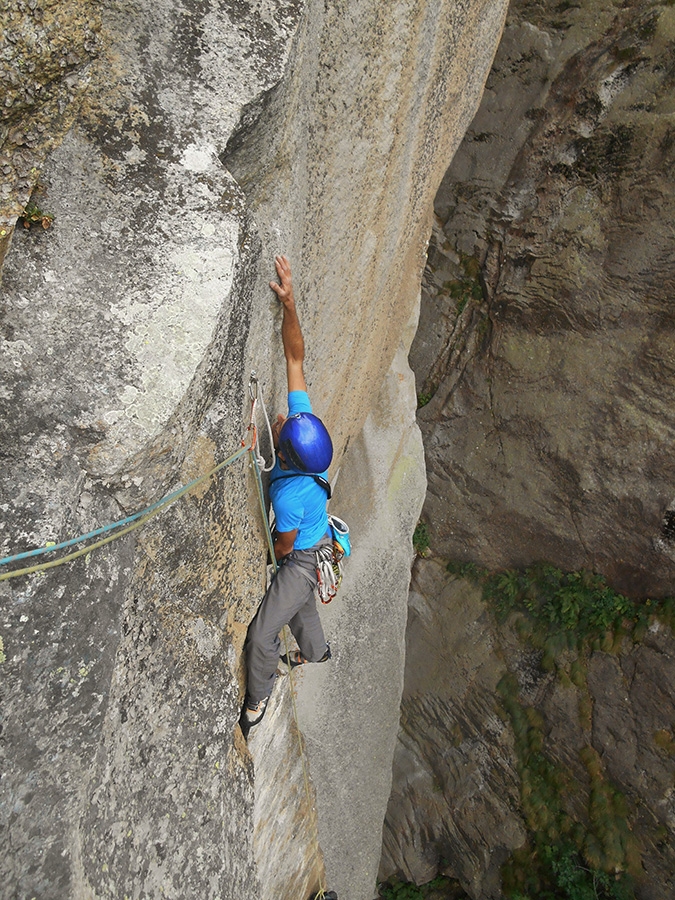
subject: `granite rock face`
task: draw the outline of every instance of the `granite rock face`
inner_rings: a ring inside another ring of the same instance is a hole
[[[58,147],[45,146],[39,203],[55,217],[50,230],[17,228],[5,262],[2,315],[3,408],[2,543],[6,553],[72,537],[124,517],[208,470],[239,445],[243,433],[244,357],[251,315],[251,282],[261,246],[245,214],[241,193],[216,157],[245,103],[280,77],[298,14],[281,7],[268,45],[248,38],[253,20],[241,26],[228,13],[168,2],[102,5],[98,64],[69,75],[89,82],[64,136],[42,125]],[[250,757],[235,735],[241,699],[239,655],[248,622],[262,587],[260,526],[242,462],[133,534],[53,572],[3,582],[4,695],[3,896],[204,896],[257,896],[259,891],[252,847],[253,773]],[[38,96],[25,125],[41,120],[45,110]],[[59,28],[66,31],[75,27],[63,9]],[[251,48],[245,66],[238,59],[243,45]]]
[[[73,123],[89,81],[93,61],[100,50],[101,19],[98,4],[76,0],[43,0],[39,3],[10,0],[2,5],[2,33],[0,37],[0,83],[3,103],[0,112],[0,170],[2,174],[0,189],[0,268],[10,244],[17,217],[24,213],[39,182],[40,171],[47,154],[57,146]],[[42,225],[43,215],[37,215],[38,203],[33,203],[35,224]]]
[[[131,514],[203,474],[240,447],[249,420],[248,376],[256,368],[271,412],[286,403],[278,305],[268,287],[277,251],[291,257],[308,352],[306,367],[313,403],[335,436],[336,511],[350,518],[355,550],[339,606],[329,612],[336,653],[331,672],[307,673],[297,697],[313,782],[305,793],[288,679],[280,679],[266,720],[247,747],[237,725],[244,684],[241,652],[247,628],[264,588],[265,544],[249,461],[240,459],[140,528],[67,565],[2,582],[3,780],[2,897],[294,898],[307,896],[328,877],[340,895],[371,900],[389,785],[400,698],[411,534],[424,496],[423,461],[407,354],[412,338],[434,193],[477,105],[503,24],[505,3],[402,2],[393,10],[371,1],[331,4],[285,0],[212,4],[135,0],[89,5],[15,2],[5,57],[9,126],[1,134],[4,175],[2,342],[2,555],[67,539]],[[378,752],[359,763],[334,750],[367,727]],[[14,228],[29,199],[54,220],[51,227]]]
[[[384,836],[381,877],[397,873],[421,884],[440,870],[459,878],[472,898],[499,897],[501,864],[526,840],[517,752],[495,688],[507,672],[515,676],[521,701],[540,724],[544,751],[570,778],[571,811],[584,818],[592,793],[592,777],[611,784],[626,797],[628,822],[639,848],[637,897],[664,900],[672,895],[674,873],[672,800],[673,634],[654,619],[644,640],[589,654],[582,686],[543,671],[541,653],[524,646],[511,626],[498,626],[474,588],[444,571],[442,563],[450,558],[497,569],[549,561],[565,570],[588,568],[603,573],[614,587],[640,599],[673,592],[673,431],[675,427],[672,228],[675,216],[673,181],[673,10],[668,4],[535,4],[514,2],[478,114],[441,185],[424,279],[420,324],[409,358],[416,374],[429,485],[423,516],[429,528],[432,557],[416,561],[411,593],[402,720]]]
[[[501,897],[500,866],[510,851],[523,843],[526,833],[517,812],[519,789],[510,730],[497,714],[495,695],[497,684],[506,671],[506,663],[495,654],[496,637],[478,590],[464,581],[449,578],[438,561],[416,561],[410,595],[405,679],[399,738],[394,761],[392,794],[385,823],[380,875],[384,880],[394,874],[422,885],[442,871],[459,880],[472,897]]]

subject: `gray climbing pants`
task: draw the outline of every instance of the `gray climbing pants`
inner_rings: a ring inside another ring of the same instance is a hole
[[[316,604],[314,593],[317,583],[315,551],[331,541],[325,538],[307,550],[293,551],[285,558],[265,595],[249,628],[245,645],[248,677],[247,688],[247,699],[257,702],[271,694],[279,661],[281,645],[278,633],[288,624],[302,655],[309,661],[319,661],[326,651],[326,643]]]

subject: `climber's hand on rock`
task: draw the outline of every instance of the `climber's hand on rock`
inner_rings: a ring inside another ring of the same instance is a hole
[[[285,306],[294,305],[294,298],[290,263],[286,256],[275,256],[275,265],[278,277],[281,283],[270,282],[270,287],[276,294],[281,303]]]

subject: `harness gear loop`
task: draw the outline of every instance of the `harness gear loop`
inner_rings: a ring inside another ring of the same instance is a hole
[[[315,551],[317,579],[316,593],[322,604],[327,605],[335,598],[343,577],[342,562],[344,552],[336,540],[332,543]]]

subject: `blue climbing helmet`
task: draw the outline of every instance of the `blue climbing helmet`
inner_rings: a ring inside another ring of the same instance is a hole
[[[332,442],[329,433],[319,418],[311,413],[301,412],[288,417],[285,422],[279,434],[279,449],[283,454],[286,462],[294,468],[306,473],[317,474],[324,472],[330,464],[333,454]]]

